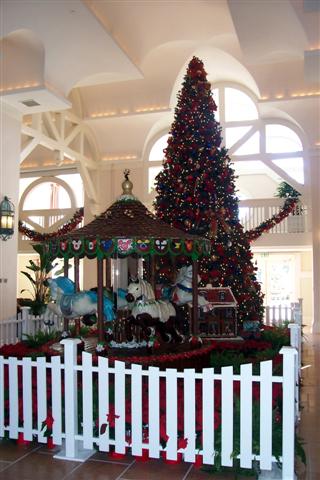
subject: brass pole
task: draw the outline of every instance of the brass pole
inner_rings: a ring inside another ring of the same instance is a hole
[[[80,288],[79,275],[79,257],[75,256],[74,259],[74,267],[75,287],[75,292],[79,292]],[[80,320],[81,319],[77,318],[75,320],[75,335],[78,336],[80,335]]]
[[[103,303],[103,259],[98,258],[97,261],[97,284],[98,288],[97,295],[98,296],[97,303],[97,311],[98,337],[98,341],[103,343],[104,339],[104,326]]]
[[[193,260],[192,265],[192,306],[193,304],[192,311],[192,320],[191,333],[197,335],[198,333],[198,264],[197,260]]]

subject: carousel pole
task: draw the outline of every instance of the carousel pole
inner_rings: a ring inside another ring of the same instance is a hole
[[[149,258],[149,272],[150,276],[149,280],[154,292],[156,293],[156,285],[155,283],[156,281],[155,276],[156,278],[155,272],[156,274],[156,266],[155,257],[154,255],[150,255]]]
[[[191,333],[196,335],[197,333],[198,335],[198,261],[195,259],[193,259],[192,264],[192,316]]]
[[[103,259],[99,258],[97,260],[97,285],[98,289],[97,294],[98,297],[97,302],[97,313],[98,319],[97,317],[98,329],[98,341],[103,343],[104,339],[104,325],[103,304],[104,300],[103,299]]]
[[[108,257],[106,257],[105,262],[105,284],[106,288],[110,288],[111,286],[111,265],[110,258]]]
[[[64,257],[63,271],[64,277],[68,278],[68,272],[69,268],[68,258]],[[68,318],[64,317],[64,331],[66,331],[67,332],[69,328],[69,322]]]
[[[79,257],[75,256],[74,259],[74,268],[75,288],[75,292],[79,292],[80,288],[79,275],[79,261],[80,263]],[[81,319],[77,318],[75,320],[75,336],[79,336],[80,334],[80,320]]]

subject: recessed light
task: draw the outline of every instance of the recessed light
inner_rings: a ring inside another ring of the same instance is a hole
[[[27,100],[21,101],[21,103],[28,107],[32,107],[39,106],[40,104],[34,100],[32,99]]]

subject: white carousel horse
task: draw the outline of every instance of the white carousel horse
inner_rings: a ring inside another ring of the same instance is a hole
[[[172,340],[181,342],[183,338],[177,331],[174,326],[176,314],[176,311],[172,303],[166,300],[155,300],[155,295],[151,285],[140,277],[129,284],[127,291],[126,299],[128,303],[134,302],[129,319],[132,324],[139,325],[145,331],[151,333],[153,328],[160,333],[163,339],[167,341],[172,337]]]
[[[69,319],[76,318],[97,313],[97,293],[93,291],[87,291],[75,292],[75,285],[68,277],[58,277],[56,278],[47,280],[50,290],[51,296],[54,302],[48,304],[44,316],[44,321],[46,322],[52,313]],[[104,296],[103,301],[103,310],[105,321],[109,322],[114,320],[115,317],[111,300]]]
[[[172,294],[172,299],[173,303],[179,306],[184,305],[188,303],[192,303],[193,294],[192,275],[193,277],[192,269],[192,265],[187,266],[183,266],[178,272],[177,276]],[[206,309],[209,305],[206,299],[202,296],[198,294],[198,304],[200,308]],[[200,277],[198,274],[198,284],[200,281]]]

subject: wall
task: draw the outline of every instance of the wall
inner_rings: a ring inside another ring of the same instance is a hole
[[[21,115],[9,107],[1,104],[0,127],[1,134],[0,157],[0,201],[2,201],[4,195],[8,196],[16,207],[15,224],[15,232],[12,238],[5,241],[0,240],[0,321],[15,315],[16,311],[17,256],[18,234],[17,236],[18,214],[17,210],[19,193],[19,179],[21,124]]]

